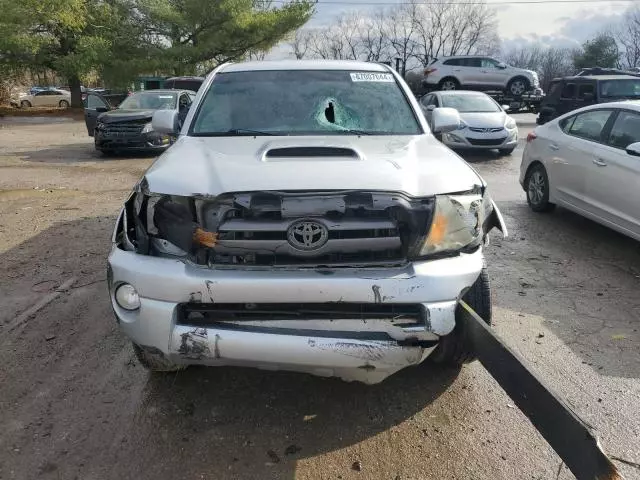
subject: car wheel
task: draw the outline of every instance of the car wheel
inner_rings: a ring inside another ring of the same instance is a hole
[[[515,149],[515,147],[511,147],[513,148],[500,149],[499,151],[501,155],[507,156],[512,154]]]
[[[456,322],[456,326],[451,333],[440,338],[439,342],[435,350],[428,358],[435,363],[453,366],[459,366],[465,363],[475,360],[475,356],[468,340],[466,331],[461,322]],[[487,271],[485,266],[476,281],[463,297],[463,300],[489,325],[491,325],[492,311],[490,283]],[[462,308],[458,306],[458,311]]]
[[[440,90],[456,90],[460,88],[460,83],[454,78],[449,77],[444,79],[439,82],[438,86]]]
[[[555,204],[549,202],[549,188],[550,188],[548,176],[546,170],[542,164],[538,163],[530,168],[525,180],[527,201],[531,209],[536,212],[547,212],[552,210],[555,208]]]
[[[22,108],[30,108],[32,106],[30,102],[26,100],[24,100],[20,102],[21,109]]]
[[[61,100],[59,103],[59,107],[64,108],[68,108],[69,106],[69,102],[65,100]]]
[[[133,342],[133,347],[136,357],[142,366],[151,371],[158,372],[173,372],[185,369],[187,366],[173,363],[158,349],[151,347],[142,347],[134,343]]]
[[[530,88],[530,82],[526,78],[520,77],[516,77],[509,82],[507,89],[509,93],[515,96],[520,96],[526,93]]]

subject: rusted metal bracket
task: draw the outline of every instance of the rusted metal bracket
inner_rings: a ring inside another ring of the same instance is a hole
[[[460,302],[461,307],[458,319],[463,323],[466,339],[482,364],[557,453],[578,480],[623,480],[622,476],[610,459],[603,451],[590,426],[586,423],[526,365],[525,361],[505,344],[499,336],[464,302]]]

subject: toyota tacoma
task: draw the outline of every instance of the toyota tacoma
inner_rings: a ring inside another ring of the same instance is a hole
[[[223,64],[208,75],[183,123],[175,111],[156,111],[151,126],[157,132],[179,137],[154,163],[135,186],[117,219],[108,262],[109,293],[117,321],[127,335],[141,364],[154,371],[173,371],[190,365],[237,366],[290,370],[375,384],[404,367],[420,364],[429,356],[434,362],[460,364],[473,358],[461,323],[456,321],[462,298],[490,323],[491,302],[483,252],[491,228],[506,229],[484,181],[468,164],[434,137],[415,98],[402,78],[387,65],[349,61],[282,61]],[[461,120],[454,109],[436,108],[432,113],[433,132],[441,133],[458,129]]]

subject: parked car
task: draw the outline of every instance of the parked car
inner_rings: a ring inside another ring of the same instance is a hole
[[[515,120],[506,113],[506,108],[500,105],[491,97],[481,92],[455,90],[435,92],[423,96],[420,101],[428,122],[431,122],[433,111],[439,107],[454,108],[460,114],[461,124],[458,130],[443,134],[441,140],[444,144],[453,149],[473,149],[477,150],[498,149],[502,155],[510,155],[518,145],[518,128]]]
[[[551,83],[548,93],[542,101],[539,114],[537,120],[537,124],[541,125],[555,118],[577,109],[590,105],[628,99],[640,99],[640,77],[628,75],[594,75],[592,76],[577,76],[554,79]]]
[[[192,76],[185,76],[181,77],[172,77],[164,80],[164,89],[177,89],[188,90],[192,91],[197,92],[205,79],[204,77]]]
[[[137,92],[130,95],[123,94],[115,96],[122,100],[116,108],[106,95],[90,94],[86,98],[85,119],[88,135],[93,136],[96,150],[106,154],[124,150],[163,150],[170,146],[172,138],[168,135],[155,131],[150,122],[155,111],[164,109],[176,112],[179,123],[184,120],[195,97],[195,92],[183,90],[151,90],[149,91]]]
[[[482,56],[452,56],[433,60],[424,71],[423,85],[430,89],[449,90],[456,90],[464,88],[478,90],[504,90],[511,95],[517,97],[539,87],[539,81],[537,73],[533,71],[512,67],[494,58]]]
[[[491,228],[506,229],[484,181],[466,162],[435,139],[409,87],[393,69],[377,63],[342,61],[277,61],[221,65],[207,78],[172,147],[162,154],[138,182],[118,217],[108,262],[108,289],[119,326],[132,339],[139,362],[152,370],[176,370],[191,364],[249,366],[300,371],[376,383],[405,366],[420,364],[428,355],[436,362],[459,364],[472,357],[461,322],[455,320],[462,297],[489,323],[491,318],[489,282],[484,266],[483,243]],[[451,108],[436,108],[432,113],[433,131],[442,133],[459,128],[459,114]],[[178,135],[179,112],[162,110],[153,113],[152,130],[170,135]]]
[[[71,102],[70,93],[64,90],[52,89],[44,89],[31,94],[26,94],[20,95],[16,102],[21,108],[38,107],[57,107],[66,108],[70,106]]]
[[[574,111],[537,128],[529,135],[523,156],[520,173],[520,182],[527,195],[527,200],[532,210],[539,212],[551,211],[558,204],[640,241],[640,117],[640,101],[627,101],[594,105]]]

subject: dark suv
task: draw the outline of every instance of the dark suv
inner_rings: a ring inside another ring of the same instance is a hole
[[[589,105],[631,99],[640,99],[640,77],[632,75],[579,75],[571,77],[557,78],[552,81],[547,94],[542,101],[537,122],[540,125],[566,113]]]

